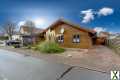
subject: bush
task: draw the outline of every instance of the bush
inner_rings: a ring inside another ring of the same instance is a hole
[[[33,50],[37,50],[37,47],[36,46],[32,46],[31,49]]]
[[[8,40],[9,39],[8,36],[0,36],[0,40]]]
[[[31,49],[32,45],[28,45],[24,46],[24,48],[29,49]]]
[[[59,47],[59,45],[57,43],[53,42],[43,42],[35,47],[37,48],[35,49],[39,50],[44,53],[60,53],[64,52],[64,49]]]

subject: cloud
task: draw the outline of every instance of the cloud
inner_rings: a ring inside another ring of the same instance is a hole
[[[82,23],[87,23],[95,19],[97,17],[95,15],[101,16],[105,16],[110,15],[114,13],[114,9],[106,7],[102,8],[97,11],[96,11],[92,9],[85,10],[81,11],[81,14],[85,15],[83,17]]]
[[[39,28],[40,27],[45,25],[46,23],[45,24],[46,20],[43,18],[37,18],[39,19],[35,19],[32,21],[36,24],[34,25]]]
[[[106,28],[100,27],[95,27],[94,30],[98,33],[103,32],[101,31],[106,31]]]
[[[81,14],[85,14],[84,15],[82,22],[83,23],[87,23],[93,20],[94,20],[94,14],[92,9],[88,9],[88,10],[81,11]]]
[[[98,15],[102,15],[105,16],[110,15],[114,13],[114,10],[111,8],[105,7],[101,9],[100,9],[98,13]]]
[[[25,21],[20,21],[18,24],[18,26],[21,26],[25,24]]]

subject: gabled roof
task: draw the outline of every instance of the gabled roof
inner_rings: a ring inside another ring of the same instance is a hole
[[[40,28],[34,28],[33,33],[38,34],[42,32],[44,30]]]
[[[44,29],[34,27],[32,31],[33,31],[34,34],[38,34],[42,32],[43,30]],[[24,25],[20,27],[20,31],[22,28],[24,31],[28,31],[29,30],[29,26],[24,26]]]
[[[60,19],[58,20],[52,24],[46,29],[42,32],[45,32],[49,29],[54,27],[54,26],[59,24],[62,23],[69,25],[77,29],[87,32],[92,33],[96,33],[96,31],[88,29],[81,27],[78,25],[72,23],[63,19]]]
[[[110,33],[109,32],[105,32],[101,31],[100,34],[110,35]]]

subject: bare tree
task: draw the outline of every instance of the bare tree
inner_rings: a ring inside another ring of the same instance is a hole
[[[28,27],[28,32],[30,35],[31,41],[31,45],[33,43],[33,39],[35,27],[35,25],[33,21],[27,20],[29,21],[26,21],[24,25]]]
[[[27,20],[29,21],[26,21],[24,25],[28,27],[28,31],[31,36],[35,33],[34,32],[35,25],[33,21]]]
[[[8,35],[7,36],[9,37],[9,40],[12,40],[12,36],[15,32],[16,27],[15,23],[11,22],[12,21],[8,21],[4,24],[3,24],[2,28],[3,28],[4,33]]]

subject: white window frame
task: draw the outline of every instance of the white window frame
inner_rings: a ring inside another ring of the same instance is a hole
[[[80,35],[79,34],[75,34],[74,36],[73,34],[73,38],[72,41],[74,43],[80,43]],[[78,38],[78,36],[79,36],[79,37]]]
[[[64,41],[64,35],[60,35],[60,37],[59,35],[57,40],[59,43],[63,43]]]

